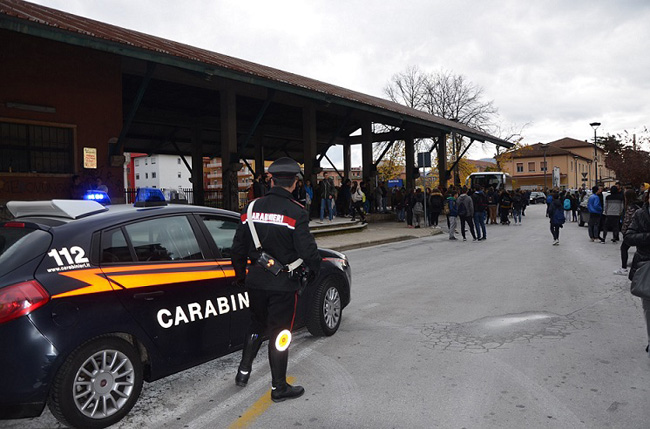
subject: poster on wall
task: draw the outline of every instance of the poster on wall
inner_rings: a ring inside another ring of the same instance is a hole
[[[93,148],[83,147],[83,163],[85,169],[97,169],[97,149]]]

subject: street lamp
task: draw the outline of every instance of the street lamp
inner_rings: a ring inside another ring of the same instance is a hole
[[[594,122],[590,123],[590,125],[594,130],[594,172],[595,184],[593,185],[597,186],[598,184],[598,174],[597,165],[598,167],[597,158],[597,144],[596,146],[597,136],[596,132],[597,128],[602,124],[599,122]]]
[[[577,162],[578,160],[578,155],[573,155],[574,161],[575,179],[575,185],[576,191],[578,188],[578,178],[577,174],[578,166]]]

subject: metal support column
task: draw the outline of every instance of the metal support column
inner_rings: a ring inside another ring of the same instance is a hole
[[[239,161],[237,141],[236,112],[236,94],[230,90],[223,90],[220,94],[221,147],[222,174],[223,208],[230,210],[238,211],[239,207],[238,188],[237,171],[241,165]]]
[[[311,181],[312,187],[316,187],[317,170],[320,166],[318,160],[316,159],[317,153],[316,113],[314,105],[309,105],[304,107],[302,111],[303,123],[303,142],[304,164],[304,178]]]
[[[345,178],[350,179],[351,175],[351,145],[347,139],[343,146],[343,153],[344,169],[344,173],[343,173]]]
[[[363,173],[362,180],[366,180],[370,179],[373,174],[373,164],[372,141],[372,124],[369,120],[365,120],[362,125],[362,171]]]
[[[205,205],[205,201],[203,177],[203,161],[202,144],[201,129],[198,125],[197,126],[192,127],[192,148],[191,152],[192,160],[191,178],[193,191],[192,204],[201,206]],[[184,159],[181,154],[182,159]]]
[[[405,162],[406,166],[405,170],[406,176],[406,189],[413,189],[415,186],[415,154],[414,139],[413,134],[411,130],[407,129],[406,131],[405,144]]]

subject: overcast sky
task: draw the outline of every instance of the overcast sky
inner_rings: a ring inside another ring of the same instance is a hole
[[[384,98],[384,89],[394,74],[416,65],[424,72],[450,71],[481,87],[486,101],[492,100],[499,111],[499,121],[504,128],[524,126],[524,144],[547,142],[565,137],[594,139],[590,121],[602,122],[597,135],[639,132],[650,123],[650,0],[596,0],[532,1],[512,0],[474,1],[404,0],[400,1],[334,0],[269,1],[263,0],[37,0],[33,2],[112,24],[200,47]],[[493,148],[479,148],[469,153],[474,159],[494,154]],[[356,153],[352,163],[360,165],[360,157]]]

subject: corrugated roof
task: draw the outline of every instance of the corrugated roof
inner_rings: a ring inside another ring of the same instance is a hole
[[[308,91],[307,96],[319,94],[340,99],[339,103],[351,102],[365,106],[380,109],[382,114],[391,114],[422,125],[456,131],[477,140],[487,141],[510,148],[511,143],[470,127],[386,100],[259,64],[124,28],[19,0],[0,0],[0,27],[33,35],[34,28],[50,30],[46,34],[38,33],[44,37],[55,38],[55,34],[62,32],[83,38],[104,42],[100,45],[95,44],[91,47],[129,56],[137,56],[137,52],[148,54],[148,59],[154,62],[171,57],[194,63],[200,63],[214,68],[217,73],[225,71],[230,72],[229,77],[244,80],[248,77],[282,85],[288,90],[300,88]]]

